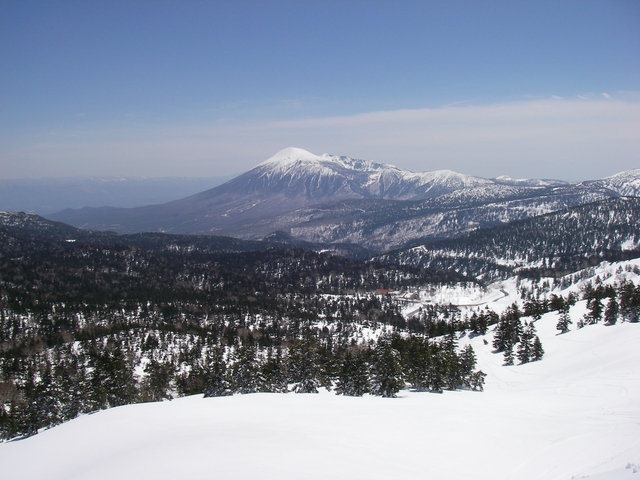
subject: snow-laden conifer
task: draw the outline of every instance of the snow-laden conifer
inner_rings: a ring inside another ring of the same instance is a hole
[[[371,375],[371,394],[385,397],[395,397],[400,390],[404,387],[404,382],[400,360],[400,355],[398,351],[393,348],[390,337],[385,336],[380,338],[372,356]]]
[[[361,396],[370,391],[369,380],[369,371],[367,361],[368,352],[365,350],[357,349],[353,351],[347,350],[340,363],[338,373],[335,390],[336,394],[350,396]]]
[[[220,347],[213,347],[208,353],[204,367],[205,372],[204,379],[204,385],[203,392],[205,397],[217,397],[230,395],[231,393],[227,372],[227,365],[224,356],[224,349]]]

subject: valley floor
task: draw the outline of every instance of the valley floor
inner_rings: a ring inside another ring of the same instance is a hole
[[[483,337],[463,338],[460,343],[471,342],[478,356],[478,367],[488,374],[484,392],[458,391],[440,394],[401,391],[398,399],[374,397],[350,398],[323,391],[319,394],[256,394],[214,398],[188,397],[165,402],[124,406],[83,416],[27,439],[0,444],[0,461],[3,479],[174,479],[179,478],[202,479],[328,479],[513,479],[636,479],[640,477],[640,324],[594,325],[557,336],[557,313],[549,313],[535,324],[546,352],[543,361],[512,367],[502,367],[502,355],[491,353],[491,332]]]

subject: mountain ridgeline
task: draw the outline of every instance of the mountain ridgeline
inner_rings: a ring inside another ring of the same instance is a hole
[[[249,240],[259,240],[277,233],[293,240],[317,244],[352,244],[378,253],[400,248],[419,242],[459,237],[472,231],[606,199],[640,195],[640,170],[632,170],[606,179],[572,184],[555,180],[516,180],[505,177],[486,179],[445,170],[420,173],[409,172],[390,165],[326,154],[319,156],[300,149],[287,148],[251,170],[217,187],[189,197],[164,204],[129,209],[106,207],[62,211],[48,217],[78,227],[95,230],[109,230],[121,233],[156,232],[228,236]]]

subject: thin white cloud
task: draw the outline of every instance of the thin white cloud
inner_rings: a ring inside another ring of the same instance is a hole
[[[603,94],[602,92],[602,97],[604,97],[606,99],[610,99],[611,97],[608,93],[604,92]]]
[[[249,169],[286,146],[297,146],[318,154],[331,153],[391,163],[417,172],[446,168],[466,173],[490,177],[506,174],[515,178],[538,177],[578,180],[604,177],[636,166],[640,155],[640,102],[611,99],[590,101],[549,99],[479,106],[463,105],[438,108],[371,112],[347,116],[250,123],[219,122],[215,124],[113,131],[57,133],[42,141],[0,150],[0,162],[5,177],[90,175],[175,176],[194,175],[211,176],[238,173]]]

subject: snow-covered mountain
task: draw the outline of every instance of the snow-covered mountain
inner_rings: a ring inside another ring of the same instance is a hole
[[[410,172],[391,165],[326,154],[319,156],[298,148],[286,148],[250,171],[256,179],[251,185],[267,191],[285,191],[289,195],[303,194],[310,198],[322,199],[363,198],[373,198],[397,200],[423,199],[466,188],[470,188],[492,184],[490,180],[461,174],[447,170],[419,173]]]
[[[516,186],[559,186],[566,185],[569,183],[564,181],[559,180],[547,179],[514,179],[508,176],[500,176],[493,179],[496,183],[505,185]]]
[[[574,206],[616,198],[617,194],[605,189],[588,188],[572,185],[560,188],[526,188],[489,185],[472,189],[464,189],[425,200],[400,202],[386,201],[345,201],[306,207],[270,220],[268,228],[284,230],[296,238],[314,243],[354,243],[376,251],[386,251],[417,243],[458,237],[480,229],[501,225],[514,221],[563,210]],[[257,224],[244,229],[237,229],[233,234],[247,239],[261,231]]]
[[[326,154],[319,156],[298,148],[287,148],[245,173],[220,186],[186,198],[164,204],[130,209],[92,208],[62,211],[49,218],[83,228],[130,233],[146,231],[224,235],[257,240],[279,230],[300,240],[323,243],[354,243],[379,251],[400,247],[414,240],[455,237],[476,229],[564,209],[573,206],[623,195],[640,195],[640,170],[633,170],[603,180],[573,184],[555,180],[517,180],[506,177],[487,179],[444,170],[419,173],[410,172],[391,165]]]
[[[389,165],[326,154],[319,156],[298,148],[286,148],[251,170],[220,186],[186,198],[164,204],[131,209],[99,208],[68,209],[48,217],[79,227],[103,230],[112,230],[122,233],[134,233],[142,231],[159,231],[179,233],[235,234],[235,228],[268,222],[270,218],[282,215],[304,207],[339,200],[362,199],[409,200],[429,198],[462,189],[493,184],[488,180],[448,171],[439,171],[416,174]],[[261,236],[274,230],[261,231]]]

